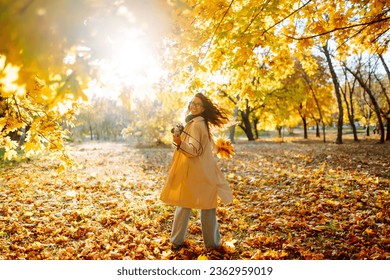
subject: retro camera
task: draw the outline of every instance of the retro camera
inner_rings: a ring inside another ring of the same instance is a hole
[[[183,133],[184,127],[183,125],[179,123],[180,124],[176,124],[171,130],[171,133],[175,135],[176,137],[180,135],[181,135],[182,131]]]

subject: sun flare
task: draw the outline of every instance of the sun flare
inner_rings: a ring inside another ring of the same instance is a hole
[[[99,92],[106,95],[108,91],[111,97],[116,98],[124,88],[132,88],[132,98],[142,99],[146,97],[153,98],[154,96],[152,85],[158,78],[161,71],[161,67],[158,62],[155,51],[149,46],[145,37],[137,35],[138,32],[131,30],[121,38],[111,42],[111,60],[99,61],[99,83],[95,82],[91,83],[95,88],[89,91],[96,92],[96,87],[100,87]]]
[[[159,79],[163,70],[158,58],[159,54],[157,49],[160,34],[156,34],[156,32],[149,32],[153,28],[155,23],[147,25],[138,21],[132,12],[122,8],[119,12],[123,15],[128,13],[126,17],[131,24],[121,22],[117,22],[109,25],[109,31],[105,38],[101,39],[107,47],[104,49],[106,59],[95,62],[99,69],[98,79],[91,82],[86,92],[87,96],[96,95],[103,95],[112,98],[116,98],[125,90],[131,90],[131,99],[155,98],[153,86]]]

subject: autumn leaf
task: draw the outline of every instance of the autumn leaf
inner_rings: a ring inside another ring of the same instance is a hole
[[[0,244],[2,251],[1,259],[120,259],[143,260],[163,259],[176,260],[223,260],[301,259],[389,259],[388,246],[389,219],[386,211],[390,201],[388,167],[378,166],[376,162],[385,160],[389,147],[364,144],[364,150],[360,145],[346,144],[332,151],[333,144],[324,144],[320,141],[307,144],[260,141],[253,143],[237,143],[235,157],[228,161],[221,160],[220,164],[234,193],[234,202],[217,208],[217,214],[222,240],[222,248],[206,249],[203,244],[199,212],[194,210],[191,217],[186,241],[180,249],[173,249],[169,241],[174,209],[158,200],[161,184],[167,175],[171,154],[166,148],[141,149],[132,148],[124,143],[86,143],[72,146],[70,151],[77,167],[57,173],[59,163],[50,157],[43,157],[1,168],[0,197],[4,203],[0,205]],[[368,164],[356,171],[355,162],[346,160],[352,154],[358,160],[363,160]]]

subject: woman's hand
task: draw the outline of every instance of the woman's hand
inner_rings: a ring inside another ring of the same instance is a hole
[[[181,138],[180,134],[178,134],[174,133],[173,136],[173,141],[177,146],[181,146],[180,145],[182,141],[181,142]]]

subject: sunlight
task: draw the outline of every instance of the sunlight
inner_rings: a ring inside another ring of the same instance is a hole
[[[162,50],[161,43],[167,31],[171,28],[169,15],[165,1],[155,0],[141,1],[131,0],[127,2],[117,0],[113,6],[115,17],[97,17],[85,20],[84,24],[91,30],[96,30],[96,45],[89,45],[90,51],[86,49],[85,55],[91,54],[93,58],[96,49],[97,57],[92,64],[98,68],[93,79],[85,93],[88,97],[99,96],[117,100],[119,95],[128,92],[131,96],[131,100],[148,98],[156,99],[155,86],[164,74],[160,59]],[[70,65],[74,60],[75,56],[69,55],[66,60]],[[78,57],[81,51],[76,51]]]
[[[158,41],[157,35],[146,31],[145,27],[141,24],[137,25],[130,11],[121,9],[121,13],[129,13],[128,18],[132,22],[131,27],[125,24],[114,23],[109,29],[113,31],[104,39],[108,47],[105,51],[107,59],[94,62],[99,68],[99,77],[97,81],[92,81],[85,92],[89,97],[94,96],[104,96],[115,99],[122,93],[124,89],[131,89],[131,99],[155,98],[155,94],[152,86],[160,79],[162,71],[161,66],[158,60],[158,55],[156,42]],[[71,57],[67,59],[71,62]]]
[[[24,94],[25,90],[23,84],[22,86],[16,83],[19,77],[19,73],[20,67],[9,64],[5,65],[6,61],[5,57],[0,57],[0,69],[3,69],[3,74],[0,78],[0,84],[2,87],[2,91],[3,89],[2,95],[6,97],[9,95],[13,94],[20,95]]]
[[[133,87],[133,97],[142,99],[145,97],[153,98],[154,94],[151,87],[153,83],[157,81],[160,71],[161,73],[160,66],[157,61],[156,54],[152,47],[148,43],[148,39],[141,29],[134,29],[130,30],[127,30],[122,37],[114,41],[112,47],[112,61],[111,66],[113,71],[112,74],[116,77],[112,77],[113,80],[117,80],[125,87]]]

